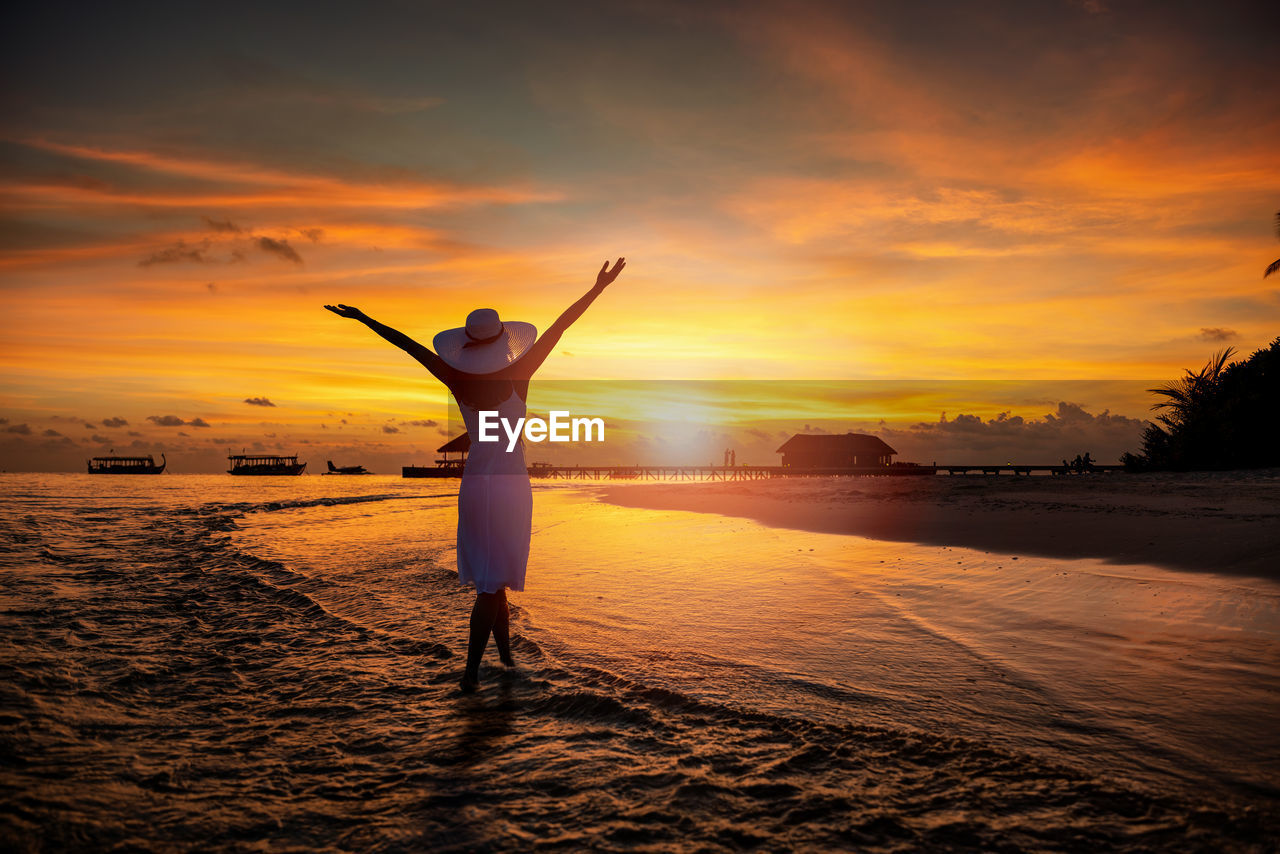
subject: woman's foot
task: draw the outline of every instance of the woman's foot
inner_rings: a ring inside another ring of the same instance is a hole
[[[460,682],[460,689],[462,693],[467,694],[475,693],[478,689],[480,684],[477,678],[466,675],[464,675]]]
[[[511,655],[504,656],[500,656],[500,660],[503,666],[510,670],[516,668],[516,663]]]

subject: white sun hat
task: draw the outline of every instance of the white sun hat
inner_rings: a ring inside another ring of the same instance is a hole
[[[496,311],[490,307],[473,310],[467,317],[465,326],[442,331],[433,338],[433,346],[438,355],[450,366],[465,373],[488,374],[502,370],[522,356],[534,342],[537,336],[536,327],[530,323],[515,321],[503,322]]]

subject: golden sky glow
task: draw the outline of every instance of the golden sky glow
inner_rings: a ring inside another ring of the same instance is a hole
[[[400,463],[429,458],[447,418],[443,393],[417,365],[358,325],[322,311],[323,303],[349,303],[425,342],[481,304],[545,327],[590,284],[602,259],[626,254],[629,268],[546,362],[545,376],[564,379],[913,380],[1138,380],[1130,394],[1100,387],[958,403],[964,413],[1042,418],[1064,401],[1144,419],[1143,387],[1201,363],[1220,346],[1255,350],[1280,332],[1280,297],[1260,271],[1277,254],[1271,219],[1280,202],[1280,125],[1272,53],[1251,5],[1203,13],[1065,3],[904,10],[825,4],[631,4],[534,10],[518,3],[492,21],[461,9],[375,7],[362,21],[264,12],[251,35],[226,23],[144,19],[141,10],[49,26],[30,13],[27,45],[9,60],[0,198],[4,209],[1,467],[70,467],[108,447],[165,450],[191,461],[175,470],[213,470],[228,447],[254,446]],[[945,403],[905,389],[830,412],[861,424],[936,421]],[[771,422],[806,417],[780,394]],[[209,427],[160,425],[166,414]]]

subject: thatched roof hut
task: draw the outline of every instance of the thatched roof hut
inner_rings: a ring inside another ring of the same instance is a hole
[[[469,433],[465,432],[450,440],[445,444],[438,448],[437,452],[445,455],[445,461],[448,461],[448,455],[451,453],[459,453],[464,460],[471,444]]]
[[[782,465],[797,468],[846,468],[890,465],[892,456],[899,453],[876,436],[849,432],[845,434],[796,434],[789,439],[775,452],[782,454]]]

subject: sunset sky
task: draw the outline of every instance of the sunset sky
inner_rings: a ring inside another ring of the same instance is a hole
[[[762,448],[790,430],[882,427],[925,460],[957,416],[1003,448],[1059,457],[1085,448],[1047,440],[1055,419],[1135,437],[1151,400],[1141,391],[1231,345],[1247,354],[1280,334],[1280,283],[1261,272],[1280,252],[1273,225],[1280,198],[1280,108],[1273,3],[1047,2],[1034,3],[505,3],[29,4],[5,26],[0,267],[5,297],[0,383],[0,469],[75,469],[99,452],[167,453],[173,471],[220,471],[229,447],[303,454],[319,472],[326,456],[379,469],[429,460],[448,426],[444,392],[413,360],[321,305],[346,302],[424,342],[480,305],[544,328],[590,285],[603,259],[626,255],[629,267],[545,363],[546,377],[573,380],[694,380],[819,380],[847,391],[852,381],[954,381],[937,395],[892,382],[858,404],[843,392],[738,415],[741,429],[769,422]]]

